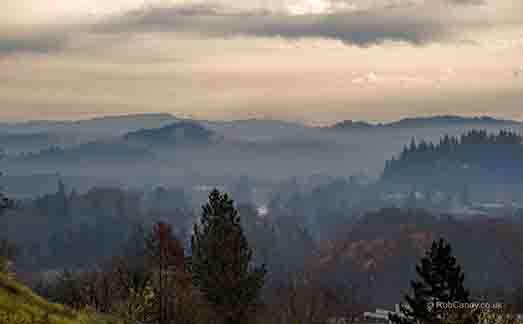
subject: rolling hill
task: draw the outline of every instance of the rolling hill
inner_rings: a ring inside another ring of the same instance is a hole
[[[123,139],[128,142],[141,144],[145,144],[149,146],[162,145],[193,144],[200,143],[208,143],[213,137],[214,133],[196,122],[180,121],[160,128],[144,129],[129,133],[123,136]]]
[[[47,121],[32,121],[16,123],[0,123],[0,132],[15,133],[39,133],[50,132],[59,133],[102,134],[106,136],[120,136],[126,133],[145,128],[155,128],[162,127],[179,120],[171,114],[157,113],[155,114],[140,114],[117,116],[109,116],[83,120],[73,121],[55,121],[51,120]]]
[[[478,117],[465,117],[453,115],[443,115],[441,116],[422,117],[412,118],[407,118],[389,123],[379,123],[375,124],[362,121],[357,121],[347,120],[336,123],[331,126],[322,128],[326,130],[342,131],[363,130],[373,130],[408,129],[430,128],[447,127],[474,127],[478,128],[487,127],[523,127],[523,124],[517,121],[498,119],[486,116]]]
[[[0,324],[34,324],[38,323],[47,324],[116,324],[117,321],[105,318],[95,314],[89,314],[85,312],[77,312],[58,304],[51,303],[34,293],[28,288],[20,284],[13,279],[8,277],[4,274],[0,274]]]

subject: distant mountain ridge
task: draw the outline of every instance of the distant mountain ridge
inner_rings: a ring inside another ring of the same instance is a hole
[[[0,131],[10,133],[31,133],[54,132],[101,132],[113,135],[122,135],[129,132],[145,128],[158,128],[180,120],[173,115],[162,113],[152,113],[150,114],[140,114],[100,117],[89,119],[73,121],[55,121],[51,120],[47,121],[33,121],[14,123],[0,123]]]
[[[214,134],[214,133],[201,125],[199,123],[186,121],[179,121],[160,128],[144,129],[128,133],[122,137],[124,140],[134,142],[151,145],[172,145],[184,143],[206,143],[210,141]]]
[[[416,124],[430,124],[434,125],[449,124],[465,124],[470,123],[475,124],[502,125],[517,124],[521,124],[521,122],[511,120],[499,119],[487,116],[473,117],[465,117],[454,115],[441,115],[443,116],[426,117],[410,118],[402,119],[402,120],[385,125],[391,127],[418,125]]]
[[[344,131],[343,130],[353,129],[358,130],[365,129],[370,129],[381,126],[381,124],[372,124],[367,122],[361,121],[345,120],[337,123],[332,126],[325,127],[328,129]]]
[[[523,125],[520,121],[493,118],[489,116],[467,117],[455,115],[439,115],[435,116],[406,118],[388,123],[374,123],[366,121],[347,120],[339,121],[330,126],[318,127],[311,127],[299,122],[293,122],[270,119],[250,119],[227,121],[217,121],[178,118],[174,115],[166,113],[152,113],[148,114],[136,114],[100,117],[82,120],[70,121],[39,120],[14,123],[0,123],[0,133],[27,133],[91,131],[96,132],[109,132],[120,136],[128,133],[145,129],[161,128],[180,121],[197,123],[215,132],[237,135],[247,132],[253,133],[257,136],[263,136],[265,130],[268,136],[277,133],[297,132],[309,128],[317,128],[331,130],[354,130],[382,128],[413,127],[447,125],[474,124],[499,126],[504,125]]]
[[[512,120],[498,119],[489,116],[471,117],[466,117],[454,115],[442,115],[440,116],[407,118],[389,123],[377,123],[375,124],[363,121],[359,121],[347,120],[339,122],[325,128],[329,130],[362,130],[385,128],[411,128],[433,126],[443,126],[450,125],[455,126],[471,124],[482,126],[519,126],[523,125],[521,122]]]
[[[194,122],[179,121],[160,128],[142,129],[128,133],[120,137],[115,138],[111,140],[99,141],[95,141],[68,148],[64,148],[53,146],[35,153],[21,156],[22,160],[39,161],[54,161],[58,160],[67,161],[96,160],[106,160],[120,161],[127,160],[134,161],[153,158],[154,154],[151,150],[155,148],[164,146],[173,148],[177,145],[184,144],[188,145],[209,143],[214,136],[213,132]]]
[[[9,175],[18,175],[59,172],[71,177],[88,176],[98,179],[107,178],[113,183],[132,185],[144,183],[169,183],[174,179],[192,184],[195,178],[204,183],[220,183],[216,178],[229,179],[238,175],[245,175],[259,181],[285,181],[294,177],[299,178],[317,175],[333,178],[345,178],[352,175],[361,175],[366,183],[380,180],[383,174],[385,161],[397,156],[414,138],[416,142],[438,143],[444,135],[457,137],[474,129],[496,134],[501,130],[523,134],[523,123],[486,117],[437,116],[405,119],[385,124],[350,121],[338,123],[339,131],[329,128],[268,119],[254,119],[230,121],[202,121],[178,118],[167,114],[156,114],[151,116],[146,115],[100,118],[95,120],[73,122],[81,128],[64,127],[57,131],[52,130],[43,133],[31,132],[26,129],[16,132],[17,136],[0,136],[0,152],[5,151],[4,158],[0,160],[0,169]],[[463,178],[465,171],[477,180],[479,172],[472,174],[475,164],[468,163],[463,170],[450,165]],[[20,194],[39,193],[31,186],[27,186]],[[426,174],[434,173],[433,169],[424,168]],[[130,172],[125,168],[136,168],[136,173]],[[494,154],[489,154],[494,159],[499,157]],[[74,131],[63,133],[63,129]],[[104,129],[111,132],[102,134]],[[133,176],[139,173],[140,179]]]

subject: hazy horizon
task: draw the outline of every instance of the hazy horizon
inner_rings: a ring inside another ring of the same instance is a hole
[[[284,122],[300,124],[310,127],[317,127],[330,126],[344,121],[363,122],[375,125],[392,123],[411,118],[455,117],[470,118],[481,118],[485,117],[500,120],[519,122],[523,122],[523,119],[483,114],[482,115],[472,114],[441,114],[435,113],[433,114],[409,115],[383,120],[355,119],[347,118],[335,119],[329,122],[317,123],[313,120],[309,121],[297,119],[280,119],[261,115],[259,116],[247,116],[244,118],[237,118],[193,119],[189,116],[185,116],[174,112],[132,112],[128,113],[98,114],[91,115],[79,116],[71,118],[64,117],[36,119],[11,119],[0,120],[0,123],[6,123],[11,125],[28,123],[49,122],[79,122],[110,118],[120,118],[135,117],[135,118],[159,115],[169,115],[176,119],[212,122],[239,122],[253,120],[265,121]]]

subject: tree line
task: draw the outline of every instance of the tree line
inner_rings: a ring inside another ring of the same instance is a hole
[[[516,304],[508,304],[502,310],[483,312],[434,308],[434,303],[470,303],[493,297],[468,290],[463,270],[447,241],[433,239],[438,234],[439,221],[423,211],[386,209],[373,213],[350,226],[349,241],[341,240],[326,249],[318,249],[320,261],[294,273],[285,281],[271,281],[270,267],[255,261],[253,248],[246,236],[241,212],[227,195],[214,190],[210,194],[193,229],[188,247],[177,236],[169,223],[157,222],[151,227],[135,226],[121,249],[106,262],[90,270],[63,271],[55,279],[41,282],[36,290],[49,299],[80,309],[88,307],[100,312],[114,315],[128,323],[222,323],[226,324],[259,322],[284,323],[323,323],[336,316],[342,316],[354,322],[373,305],[372,296],[366,296],[375,284],[380,289],[387,280],[380,281],[380,266],[384,272],[396,272],[395,264],[416,270],[400,281],[406,284],[409,277],[419,276],[411,284],[411,291],[406,297],[399,314],[391,315],[391,320],[398,324],[431,323],[478,323],[480,316],[498,324],[500,317],[518,309]],[[427,250],[416,268],[412,267],[416,258],[405,258],[384,248],[396,242],[398,251],[404,251],[410,245],[413,257]],[[507,237],[509,225],[495,224],[492,228]],[[347,254],[361,254],[360,256],[349,255],[351,262],[365,271],[360,272],[347,266]],[[387,233],[384,240],[367,240],[373,237],[379,237],[379,233]],[[449,219],[458,232],[462,224]],[[488,239],[485,235],[480,234],[482,240]],[[425,232],[436,229],[432,235]],[[406,238],[402,243],[399,237]]]
[[[384,176],[393,175],[416,164],[439,161],[455,162],[476,164],[487,167],[494,167],[510,163],[516,163],[523,160],[523,155],[522,136],[514,132],[502,130],[497,134],[490,134],[484,130],[472,130],[458,137],[445,135],[437,144],[424,141],[416,142],[414,138],[409,145],[405,146],[403,150],[398,157],[394,157],[386,163]]]
[[[496,196],[501,193],[513,200],[521,199],[521,192],[523,192],[523,172],[520,166],[523,161],[523,148],[521,135],[512,131],[502,130],[495,134],[491,134],[484,130],[472,130],[459,136],[443,136],[438,143],[412,140],[410,144],[405,146],[400,154],[386,161],[381,181],[385,186],[391,186],[396,189],[403,184],[418,190],[437,190],[443,192],[461,192],[465,185],[469,185],[473,194],[486,198]]]

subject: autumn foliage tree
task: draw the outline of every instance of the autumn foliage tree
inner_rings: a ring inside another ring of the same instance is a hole
[[[222,194],[216,189],[210,193],[207,204],[203,206],[203,211],[199,225],[195,225],[191,243],[192,247],[192,271],[195,284],[216,313],[220,315],[226,324],[238,324],[245,323],[251,312],[255,310],[259,300],[259,296],[265,280],[266,272],[265,266],[255,267],[252,261],[253,253],[243,233],[239,215],[232,201],[227,194]]]
[[[153,276],[154,304],[156,307],[155,314],[159,323],[170,323],[176,316],[178,292],[181,296],[188,287],[185,263],[185,256],[183,247],[181,243],[173,234],[171,225],[163,222],[159,222],[154,226],[151,234],[147,241],[148,250],[154,275]]]

